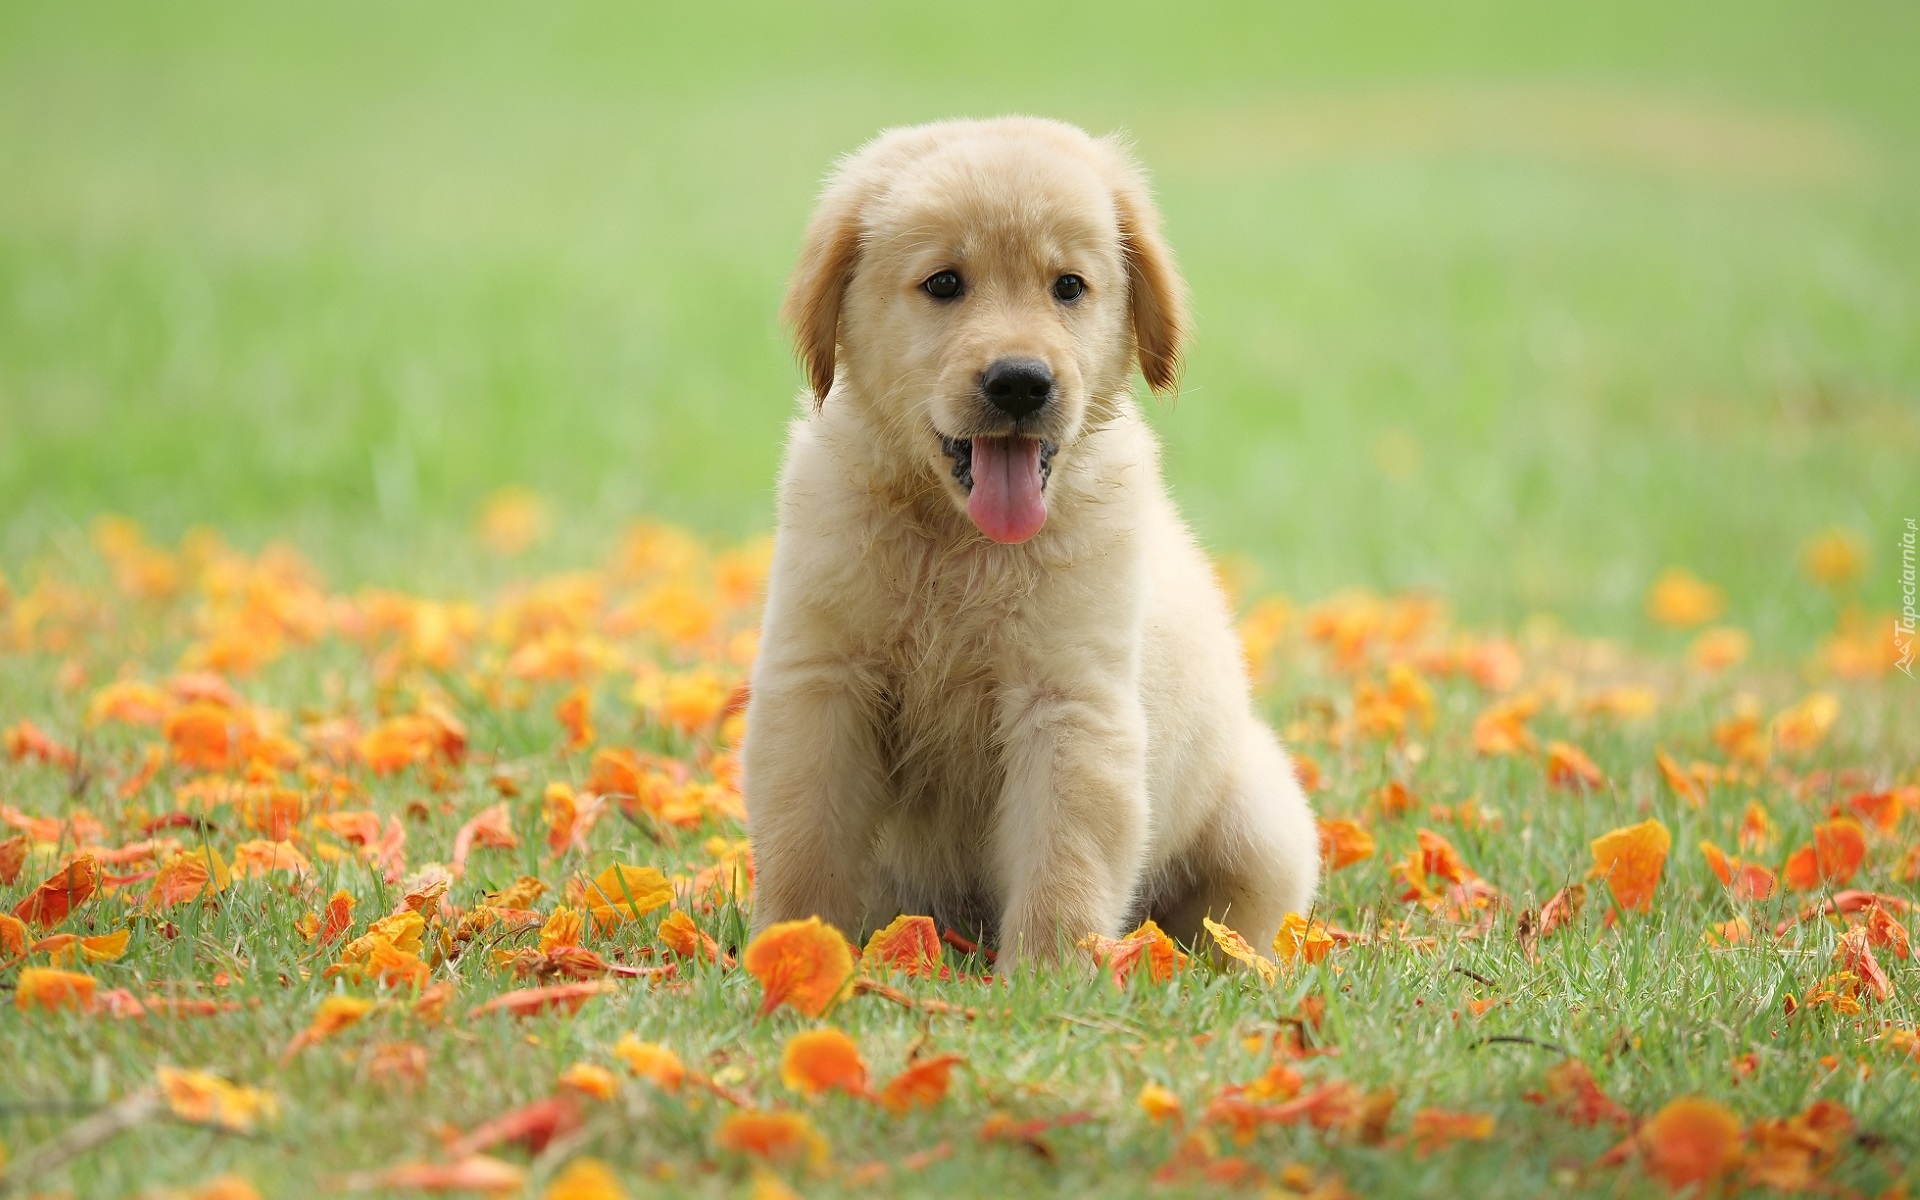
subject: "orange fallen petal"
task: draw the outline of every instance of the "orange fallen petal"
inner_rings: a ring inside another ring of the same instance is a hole
[[[788,1111],[769,1111],[750,1110],[728,1114],[715,1131],[715,1143],[718,1148],[764,1160],[778,1162],[804,1162],[816,1165],[825,1161],[829,1151],[825,1140],[805,1114]]]
[[[151,910],[159,910],[225,890],[231,883],[230,871],[218,851],[210,846],[176,854],[161,866],[154,879],[145,904]]]
[[[1272,946],[1277,959],[1284,962],[1303,961],[1308,964],[1317,963],[1326,957],[1336,943],[1333,937],[1320,922],[1308,920],[1297,913],[1285,913]]]
[[[1253,970],[1263,982],[1270,984],[1277,980],[1278,968],[1273,961],[1258,953],[1242,935],[1225,925],[1203,917],[1203,926],[1214,942],[1225,955]]]
[[[561,1093],[526,1104],[483,1123],[448,1145],[445,1150],[449,1157],[460,1159],[506,1144],[520,1144],[537,1154],[556,1138],[570,1133],[579,1128],[584,1120],[578,1100],[571,1095]]]
[[[891,969],[915,977],[931,977],[938,974],[943,952],[939,932],[929,916],[900,915],[885,928],[873,933],[861,955],[861,967],[884,974]]]
[[[606,928],[631,919],[670,903],[673,897],[672,886],[661,871],[653,867],[638,867],[617,863],[597,875],[586,891],[585,904],[600,928]]]
[[[855,1095],[865,1094],[869,1070],[855,1043],[842,1031],[831,1027],[801,1032],[788,1039],[782,1055],[781,1076],[786,1087],[809,1096],[836,1089]]]
[[[1868,941],[1871,946],[1889,950],[1896,957],[1903,960],[1911,957],[1910,937],[1907,928],[1889,912],[1887,906],[1877,901],[1866,908]]]
[[[89,975],[53,968],[24,968],[16,981],[14,1003],[17,1010],[23,1012],[35,1010],[52,1012],[65,1009],[87,1011],[93,1006],[96,981]]]
[[[450,870],[457,879],[464,875],[466,862],[475,846],[508,850],[517,849],[521,842],[512,827],[509,809],[504,801],[487,807],[463,824],[456,833],[450,857]]]
[[[1656,747],[1655,752],[1656,765],[1669,788],[1695,808],[1705,806],[1707,795],[1704,786],[1684,769],[1661,748]]]
[[[595,732],[592,722],[593,697],[591,692],[583,686],[571,690],[555,708],[555,716],[565,729],[568,735],[565,750],[576,751],[588,748],[595,739]]]
[[[1547,776],[1550,784],[1557,787],[1594,789],[1604,785],[1605,779],[1597,765],[1578,747],[1570,743],[1554,740],[1547,744]]]
[[[1671,1189],[1714,1186],[1735,1165],[1740,1152],[1741,1124],[1730,1111],[1714,1101],[1700,1097],[1684,1097],[1668,1103],[1642,1127],[1636,1138],[1647,1171]]]
[[[713,962],[719,955],[718,941],[701,930],[685,910],[675,909],[659,926],[658,934],[662,943],[677,956],[691,960]]]
[[[109,934],[84,937],[78,940],[79,953],[89,962],[116,961],[124,955],[130,940],[130,930],[122,929]]]
[[[93,895],[101,881],[99,864],[92,855],[82,854],[57,871],[14,908],[14,915],[25,922],[45,928],[57,926],[77,907]]]
[[[26,834],[19,834],[0,841],[0,886],[11,886],[17,879],[24,866],[30,847],[29,839]]]
[[[1317,821],[1322,860],[1328,871],[1336,871],[1372,857],[1376,849],[1376,843],[1371,833],[1358,822],[1346,819],[1323,819]]]
[[[1708,840],[1702,840],[1698,845],[1710,869],[1723,885],[1731,885],[1733,877],[1732,862],[1716,844]]]
[[[1621,908],[1628,911],[1651,911],[1653,894],[1659,882],[1671,842],[1671,835],[1660,821],[1652,819],[1636,825],[1613,830],[1592,841],[1591,849],[1595,862],[1594,874],[1605,880]]]
[[[407,1163],[394,1166],[366,1177],[355,1177],[352,1182],[369,1190],[379,1188],[401,1191],[453,1192],[472,1191],[494,1194],[515,1193],[526,1187],[527,1173],[523,1167],[482,1155],[471,1155],[456,1161],[445,1163]]]
[[[576,1012],[588,999],[618,991],[618,985],[606,980],[591,980],[573,983],[518,989],[505,993],[474,1008],[469,1014],[470,1019],[501,1011],[516,1017],[528,1017],[554,1008],[567,1013]]]
[[[165,718],[164,733],[176,762],[190,769],[213,771],[226,770],[235,764],[242,733],[240,716],[232,708],[209,701],[200,700],[188,703]]]
[[[1524,1096],[1529,1102],[1546,1105],[1578,1126],[1589,1128],[1602,1124],[1623,1128],[1631,1124],[1632,1118],[1625,1108],[1604,1093],[1599,1087],[1587,1064],[1577,1059],[1569,1059],[1547,1071],[1545,1092],[1529,1092]]]
[[[230,1082],[206,1071],[186,1070],[162,1066],[154,1072],[163,1097],[173,1115],[182,1121],[219,1127],[235,1132],[250,1132],[260,1120],[273,1118],[278,1112],[278,1100],[265,1090]]]
[[[574,1160],[550,1182],[542,1194],[542,1200],[626,1200],[627,1194],[613,1171],[604,1163],[592,1158],[580,1158]]]
[[[1418,1110],[1413,1116],[1409,1135],[1417,1153],[1423,1156],[1434,1152],[1453,1142],[1462,1140],[1483,1141],[1491,1137],[1496,1126],[1493,1114],[1459,1112],[1430,1108]]]
[[[1156,1122],[1170,1122],[1176,1125],[1180,1124],[1184,1118],[1183,1106],[1177,1095],[1166,1087],[1149,1082],[1142,1087],[1136,1099],[1137,1106]]]
[[[558,1081],[560,1086],[602,1101],[611,1101],[617,1095],[619,1085],[616,1076],[607,1067],[585,1062],[574,1062],[562,1072]]]
[[[949,1054],[918,1060],[887,1083],[877,1097],[880,1104],[893,1113],[902,1114],[914,1107],[933,1107],[943,1099],[949,1089],[953,1067],[964,1060],[960,1055]]]
[[[1680,568],[1669,568],[1655,580],[1646,597],[1646,611],[1655,621],[1669,626],[1681,628],[1704,624],[1717,618],[1725,608],[1724,596],[1719,588]]]
[[[1123,938],[1112,938],[1090,933],[1079,941],[1078,946],[1092,954],[1096,962],[1106,967],[1116,986],[1123,986],[1142,962],[1148,966],[1148,976],[1156,982],[1170,982],[1178,970],[1186,965],[1187,957],[1170,937],[1150,919]]]
[[[613,1048],[612,1054],[623,1061],[633,1074],[647,1079],[668,1092],[678,1090],[689,1074],[681,1059],[671,1049],[656,1043],[644,1042],[629,1033],[623,1035]]]
[[[1842,935],[1836,948],[1836,957],[1843,969],[1858,977],[1863,987],[1876,999],[1884,1002],[1892,996],[1891,983],[1873,952],[1870,931],[1865,928],[1855,928]]]
[[[786,1003],[808,1017],[818,1017],[835,1003],[855,971],[852,954],[844,936],[815,916],[802,921],[780,922],[767,928],[747,946],[742,964],[761,984],[765,992],[759,1012],[763,1015]]]
[[[1849,797],[1846,803],[1861,820],[1871,822],[1880,832],[1890,834],[1897,830],[1911,795],[1914,803],[1920,803],[1920,788],[1899,788],[1873,792],[1862,792]]]
[[[332,995],[323,1000],[309,1026],[291,1039],[281,1056],[282,1063],[288,1062],[307,1047],[331,1037],[356,1023],[378,1005],[375,1001],[344,995]]]

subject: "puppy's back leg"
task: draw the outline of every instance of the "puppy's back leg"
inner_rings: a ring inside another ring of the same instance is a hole
[[[1290,760],[1266,725],[1249,717],[1229,797],[1216,823],[1204,833],[1168,877],[1168,893],[1153,905],[1150,913],[1166,932],[1187,944],[1203,944],[1203,916],[1239,931],[1259,952],[1267,954],[1286,912],[1308,912],[1319,878],[1318,832]]]

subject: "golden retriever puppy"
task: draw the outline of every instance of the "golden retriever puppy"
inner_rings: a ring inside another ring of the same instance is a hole
[[[1185,328],[1184,292],[1141,172],[1119,144],[1049,120],[1014,118],[890,130],[838,166],[810,223],[784,306],[812,385],[791,433],[779,489],[775,554],[743,745],[744,787],[757,872],[754,928],[816,914],[853,936],[911,912],[997,941],[1005,962],[1049,959],[1089,931],[1115,936],[1149,915],[1176,937],[1194,939],[1209,914],[1264,947],[1289,911],[1306,911],[1318,878],[1317,831],[1288,757],[1253,708],[1239,641],[1212,570],[1161,483],[1156,443],[1131,390],[1135,362],[1156,391],[1174,386]]]

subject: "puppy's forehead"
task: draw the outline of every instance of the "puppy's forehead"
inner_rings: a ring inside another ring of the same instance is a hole
[[[1065,249],[1118,243],[1119,231],[1112,189],[1096,165],[1062,146],[1022,138],[977,136],[957,139],[937,147],[925,156],[898,166],[866,215],[870,234],[879,239],[926,243],[948,241],[961,251],[975,245],[1048,242]]]

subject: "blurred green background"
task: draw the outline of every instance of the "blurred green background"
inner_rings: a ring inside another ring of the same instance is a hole
[[[1897,532],[1920,500],[1920,9],[1909,1],[1560,5],[1473,2],[1352,4],[252,5],[12,3],[0,8],[0,564],[18,565],[106,508],[139,516],[161,537],[207,521],[244,541],[288,535],[333,572],[435,588],[453,576],[476,504],[501,484],[531,485],[561,513],[560,559],[644,510],[728,537],[766,528],[780,441],[800,381],[774,310],[813,193],[830,160],[891,123],[1026,110],[1135,134],[1195,295],[1200,333],[1178,403],[1155,408],[1176,493],[1210,545],[1257,561],[1263,586],[1311,598],[1345,584],[1438,588],[1474,621],[1552,610],[1583,630],[1644,633],[1641,595],[1660,567],[1681,563],[1729,589],[1731,615],[1782,656],[1805,651],[1837,603],[1796,572],[1804,539],[1830,525],[1854,529],[1870,552],[1859,599],[1874,610],[1896,607]]]

